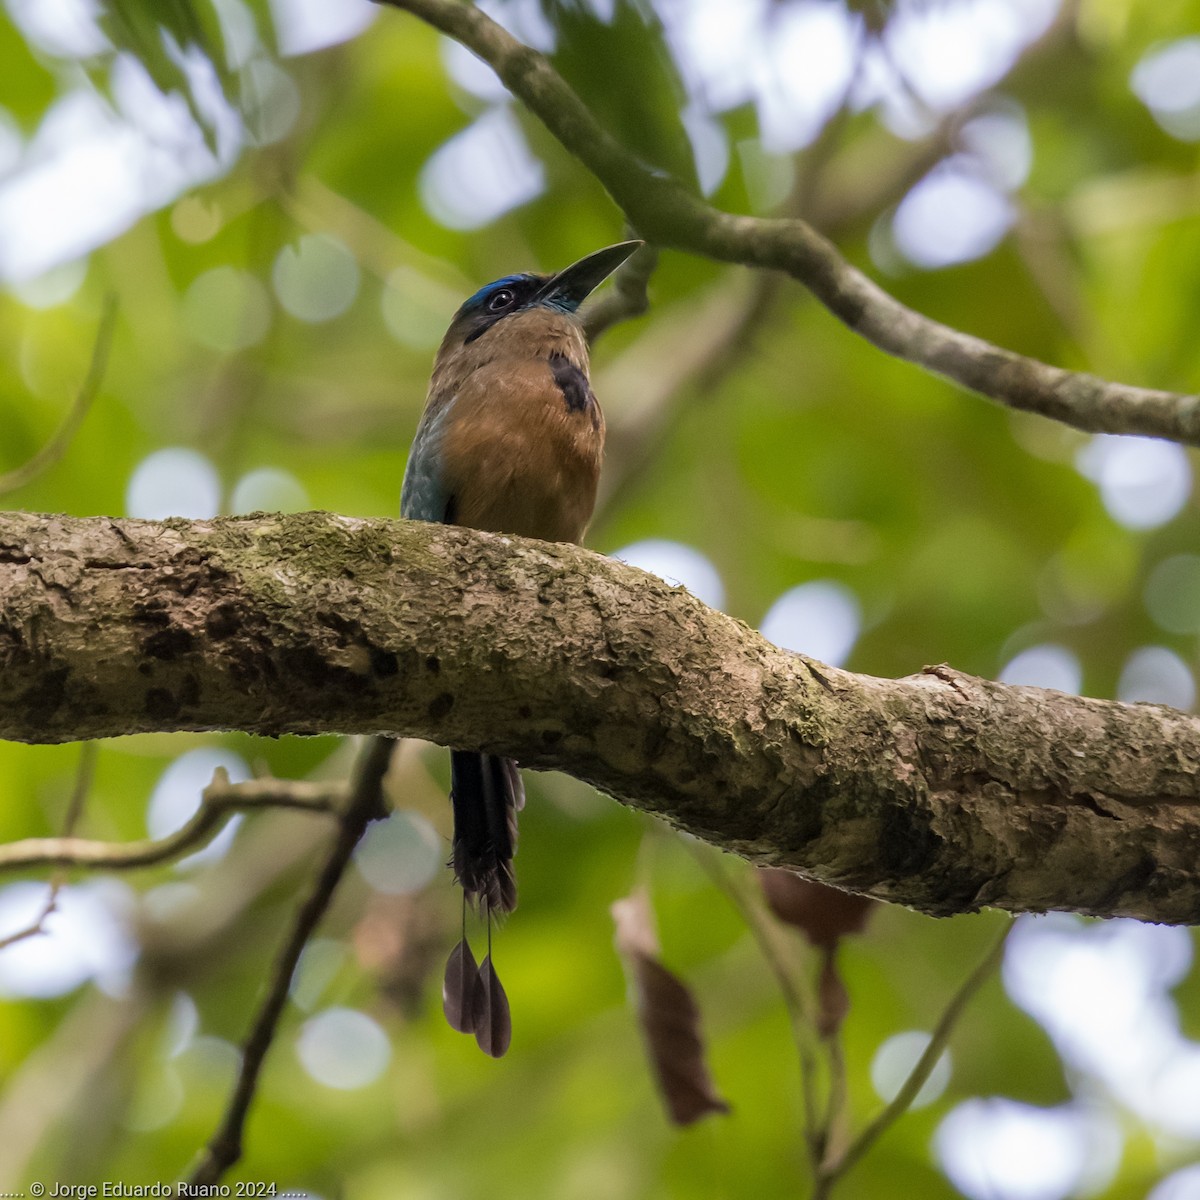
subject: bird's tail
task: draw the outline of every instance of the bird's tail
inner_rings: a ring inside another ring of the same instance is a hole
[[[464,893],[489,915],[508,913],[516,907],[516,882],[512,864],[517,842],[517,814],[524,805],[524,790],[516,763],[509,759],[474,752],[451,751],[451,800],[454,826],[451,864]]]

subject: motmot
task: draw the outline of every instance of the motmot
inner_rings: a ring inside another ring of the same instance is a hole
[[[580,542],[594,507],[605,439],[604,415],[590,385],[588,348],[578,306],[643,243],[629,240],[594,252],[555,274],[511,274],[482,287],[458,309],[437,351],[425,407],[413,441],[403,481],[401,511],[405,517],[554,541]],[[513,864],[524,791],[516,763],[502,756],[452,749],[450,798],[453,820],[451,864],[466,904],[474,903],[488,924],[489,954],[477,969],[464,935],[448,962],[444,992],[446,1015],[455,1028],[475,1034],[482,1048],[498,1057],[508,1046],[507,1005],[490,960],[491,919],[515,908],[517,892]]]

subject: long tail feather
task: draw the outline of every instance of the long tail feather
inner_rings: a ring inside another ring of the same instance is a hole
[[[489,913],[504,914],[516,908],[516,884],[512,863],[517,841],[517,812],[524,806],[524,792],[518,770],[513,760],[471,752],[451,751],[451,799],[454,822],[452,865],[457,879],[468,897]]]
[[[443,1009],[448,1022],[453,1029],[464,1033],[474,1033],[476,1029],[475,1002],[475,993],[479,983],[479,970],[465,937],[453,948],[446,965],[443,984]]]

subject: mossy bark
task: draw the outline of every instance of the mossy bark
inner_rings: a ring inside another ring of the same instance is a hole
[[[206,522],[87,519],[0,513],[0,738],[50,743],[147,731],[241,729],[258,733],[389,733],[512,756],[528,768],[565,770],[623,801],[759,863],[797,867],[821,879],[941,915],[991,905],[1015,911],[1059,909],[1178,922],[1200,921],[1200,720],[1160,706],[1134,706],[988,682],[939,667],[900,681],[855,675],[779,650],[750,628],[638,570],[575,547],[410,522],[358,520],[324,513],[257,515]]]

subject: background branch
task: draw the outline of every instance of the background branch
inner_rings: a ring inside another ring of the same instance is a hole
[[[274,1039],[286,1002],[290,985],[304,947],[324,915],[354,850],[370,821],[385,815],[382,787],[393,746],[384,739],[370,739],[363,748],[356,766],[348,804],[340,815],[338,834],[328,851],[312,889],[298,911],[291,930],[274,965],[266,996],[243,1046],[239,1071],[225,1116],[191,1176],[193,1186],[213,1186],[241,1156],[244,1127],[254,1097],[265,1058]]]
[[[814,1000],[791,960],[782,926],[772,919],[759,891],[747,885],[747,881],[732,875],[723,868],[717,855],[707,847],[685,843],[697,862],[713,884],[734,907],[754,939],[765,962],[781,993],[798,1059],[804,1140],[810,1168],[815,1178],[820,1171],[824,1150],[817,1089],[818,1051]]]
[[[784,270],[804,284],[839,319],[878,348],[929,369],[1011,407],[1040,414],[1090,432],[1141,433],[1200,446],[1200,397],[1110,382],[1089,374],[1064,370],[1002,348],[928,318],[902,304],[847,261],[830,241],[801,219],[765,219],[724,213],[704,203],[677,181],[651,171],[605,130],[542,54],[521,43],[479,9],[456,0],[380,0],[411,13],[456,40],[492,66],[499,78],[602,183],[639,235],[656,244],[745,265]]]
[[[943,1011],[924,1051],[892,1099],[854,1139],[844,1152],[827,1161],[819,1170],[814,1200],[829,1196],[834,1185],[860,1161],[891,1126],[908,1111],[947,1047],[951,1036],[968,1004],[988,980],[994,976],[1003,960],[1004,949],[1013,924],[1010,920],[1005,926],[985,956],[964,980]]]
[[[347,789],[342,784],[270,779],[259,779],[232,784],[224,767],[218,767],[212,784],[204,790],[200,807],[180,829],[163,838],[121,843],[88,840],[67,835],[54,838],[30,838],[0,845],[0,872],[22,870],[45,866],[98,868],[109,871],[130,870],[174,860],[208,843],[234,811],[267,807],[296,809],[329,814]]]

